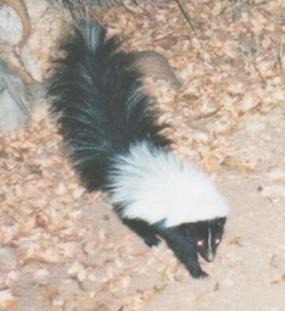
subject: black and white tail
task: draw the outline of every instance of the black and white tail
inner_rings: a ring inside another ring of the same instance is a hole
[[[160,147],[167,145],[167,140],[160,135],[161,126],[156,125],[156,115],[152,108],[152,99],[143,92],[139,74],[130,70],[128,54],[118,51],[118,44],[115,38],[106,40],[105,32],[100,25],[93,21],[82,19],[79,24],[73,36],[62,45],[62,49],[65,53],[65,57],[57,61],[55,71],[48,90],[48,94],[52,99],[51,111],[57,118],[59,129],[69,150],[72,161],[83,182],[90,191],[108,188],[108,178],[115,156],[126,154],[132,144],[149,138],[155,146]]]

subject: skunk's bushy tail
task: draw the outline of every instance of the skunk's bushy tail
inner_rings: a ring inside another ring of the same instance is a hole
[[[55,71],[48,88],[48,94],[52,99],[51,111],[56,116],[59,130],[62,135],[67,146],[74,166],[88,190],[105,190],[107,185],[107,174],[115,155],[127,153],[131,144],[150,138],[153,144],[158,147],[167,145],[168,141],[159,134],[161,129],[155,122],[156,116],[152,108],[152,99],[143,92],[139,74],[134,71],[130,70],[129,58],[127,53],[118,51],[118,44],[115,38],[106,40],[105,32],[100,25],[93,21],[82,19],[78,24],[74,33],[61,47],[65,55],[62,59],[56,61]]]

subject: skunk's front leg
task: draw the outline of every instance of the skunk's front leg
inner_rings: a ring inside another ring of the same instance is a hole
[[[198,256],[195,244],[193,240],[189,237],[185,237],[178,227],[172,227],[168,228],[157,229],[168,245],[171,250],[173,251],[176,256],[187,269],[193,278],[203,278],[208,276],[208,274],[202,270],[198,261]]]
[[[157,246],[161,241],[156,235],[156,233],[154,229],[144,221],[136,219],[134,219],[122,218],[122,222],[127,226],[134,232],[143,239],[146,245],[150,247]]]

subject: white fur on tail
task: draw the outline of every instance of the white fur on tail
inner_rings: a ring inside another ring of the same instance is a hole
[[[218,217],[225,217],[228,213],[228,205],[215,188],[207,176],[198,169],[190,164],[183,162],[169,152],[155,147],[147,142],[142,142],[131,145],[128,155],[118,157],[109,180],[112,186],[110,199],[113,204],[124,204],[123,216],[133,219],[138,218],[146,221],[151,224],[165,219],[165,226],[175,226],[182,223],[193,222],[208,220]]]

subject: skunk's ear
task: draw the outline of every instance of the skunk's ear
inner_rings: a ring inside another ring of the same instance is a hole
[[[226,217],[222,217],[217,220],[217,225],[220,227],[224,227],[224,226],[226,222]]]

